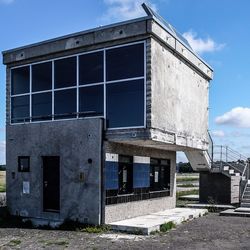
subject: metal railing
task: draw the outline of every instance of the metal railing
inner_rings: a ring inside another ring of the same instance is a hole
[[[207,151],[211,161],[211,168],[215,168],[218,169],[219,167],[220,171],[223,171],[223,166],[228,166],[232,169],[239,173],[241,177],[240,182],[240,200],[242,200],[245,191],[247,186],[250,175],[249,164],[250,166],[250,159],[236,151],[227,146],[218,145],[214,145],[211,135],[210,135],[208,131],[209,144],[209,148],[208,151]]]

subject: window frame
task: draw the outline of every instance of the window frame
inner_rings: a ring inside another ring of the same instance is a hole
[[[30,156],[18,156],[18,172],[23,173],[29,173],[30,171]],[[28,161],[28,170],[21,170],[21,166],[20,166],[22,158],[23,159],[27,159]]]
[[[12,125],[17,125],[27,123],[38,123],[51,122],[65,120],[85,119],[96,118],[104,118],[105,122],[105,129],[108,130],[131,129],[134,128],[146,128],[146,71],[147,67],[146,60],[146,40],[142,40],[140,41],[132,42],[104,48],[70,55],[62,57],[58,57],[51,59],[13,67],[10,68],[10,87],[9,104],[10,108],[9,123]],[[106,92],[106,85],[113,83],[124,82],[128,82],[134,80],[143,80],[144,80],[144,122],[143,126],[133,126],[121,127],[107,128],[106,123],[107,115]],[[129,78],[109,81],[107,81],[106,76],[106,51],[109,50],[121,47],[132,46],[138,44],[143,44],[144,48],[144,75],[140,77]],[[79,89],[81,88],[94,86],[97,85],[104,85],[103,111],[104,111],[102,116],[92,116],[80,117],[79,112]],[[103,82],[93,83],[82,85],[80,85],[79,80],[79,56],[87,54],[95,53],[97,52],[103,52]],[[62,90],[72,89],[75,88],[77,93],[76,96],[76,118],[71,118],[55,119],[54,108],[54,92]],[[76,85],[68,87],[60,88],[55,89],[55,77],[54,73],[55,67],[55,61],[58,60],[68,58],[76,56]],[[46,92],[52,92],[52,120],[36,121],[32,121],[32,94],[48,93]],[[32,92],[32,66],[38,64],[45,63],[48,62],[52,62],[52,89],[48,90],[36,91]],[[18,68],[26,67],[29,66],[30,72],[30,92],[24,94],[20,94],[12,95],[11,92],[12,70]],[[11,103],[12,97],[25,96],[29,96],[30,100],[30,111],[29,115],[30,117],[29,121],[19,122],[12,122],[11,119],[12,107]]]

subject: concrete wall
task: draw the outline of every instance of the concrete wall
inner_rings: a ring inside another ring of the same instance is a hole
[[[166,197],[158,198],[147,200],[137,201],[113,205],[109,205],[105,206],[105,223],[108,223],[116,221],[130,218],[154,212],[165,210],[170,208],[174,208],[176,204],[176,152],[172,151],[173,152],[169,151],[153,149],[124,144],[116,143],[111,143],[105,142],[105,152],[125,155],[138,156],[152,157],[166,159],[171,159],[170,186],[170,196]]]
[[[152,38],[151,43],[151,63],[152,67],[151,78],[151,126],[160,130],[172,132],[176,135],[176,144],[201,149],[206,148],[208,123],[208,92],[209,82],[201,75],[176,54],[169,50],[166,46]]]
[[[88,223],[99,224],[101,213],[101,173],[102,151],[102,119],[88,119],[86,120],[64,121],[57,121],[53,122],[7,126],[7,204],[10,210],[11,214],[18,214],[23,216],[41,218],[60,220],[69,219],[77,220]],[[47,213],[43,212],[42,193],[43,193],[42,170],[42,156],[60,156],[60,191],[61,195],[60,200],[61,209],[59,214],[55,213]],[[30,173],[21,173],[17,171],[18,165],[18,156],[30,156]],[[23,194],[22,189],[23,180],[30,182],[30,194]],[[79,180],[80,173],[84,173],[84,181]],[[12,178],[12,172],[15,172],[15,179]],[[92,163],[88,163],[88,159],[92,159]]]
[[[228,177],[220,173],[211,173],[201,172],[200,174],[199,187],[199,200],[201,203],[205,203],[214,202],[220,204],[231,204],[231,182],[230,177]]]

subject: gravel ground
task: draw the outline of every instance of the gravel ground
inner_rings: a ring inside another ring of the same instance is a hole
[[[91,234],[79,232],[65,231],[9,228],[0,228],[0,249],[51,249],[110,249],[108,250],[117,249],[154,249],[176,249],[180,250],[185,249],[199,250],[208,249],[235,249],[250,249],[250,218],[228,217],[221,217],[216,214],[210,214],[206,216],[181,225],[167,233],[157,234],[149,236],[143,236],[111,233]]]

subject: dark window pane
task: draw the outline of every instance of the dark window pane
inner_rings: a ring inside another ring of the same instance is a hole
[[[103,82],[103,52],[95,52],[97,53],[92,53],[79,56],[79,81],[80,85],[83,84],[87,84],[94,83]]]
[[[54,75],[55,73],[55,88],[62,88],[76,85],[76,57],[69,57],[71,58],[59,59],[61,60],[56,60],[54,64],[55,70]]]
[[[104,102],[103,91],[103,85],[98,85],[96,86],[80,88],[79,91],[79,107],[80,117],[89,116],[102,116],[103,114],[103,106]]]
[[[54,110],[55,115],[55,119],[75,118],[76,116],[76,89],[69,89],[71,90],[66,90],[56,91],[54,94],[54,106],[55,112]]]
[[[11,99],[11,108],[12,106],[11,113],[11,119],[12,123],[20,122],[29,121],[29,109],[30,97],[28,94],[27,96],[13,97]]]
[[[52,87],[52,64],[51,62],[47,62],[45,63],[37,64],[32,66],[32,90],[33,92],[37,91],[50,90]]]
[[[18,94],[29,93],[30,91],[30,69],[29,65],[24,67],[13,69],[11,71],[11,94],[13,95]]]
[[[52,94],[50,91],[49,93],[33,94],[32,97],[32,121],[38,121],[47,120],[51,120],[52,110]]]
[[[107,50],[106,55],[107,78],[108,81],[136,77],[140,77],[144,76],[144,44],[135,44],[137,45],[133,45]]]
[[[26,156],[19,156],[18,159],[18,171],[21,172],[29,172],[30,170],[30,157]]]
[[[109,128],[121,127],[142,126],[144,125],[144,80],[133,80],[135,81],[130,81],[118,83],[107,84],[107,124]]]

